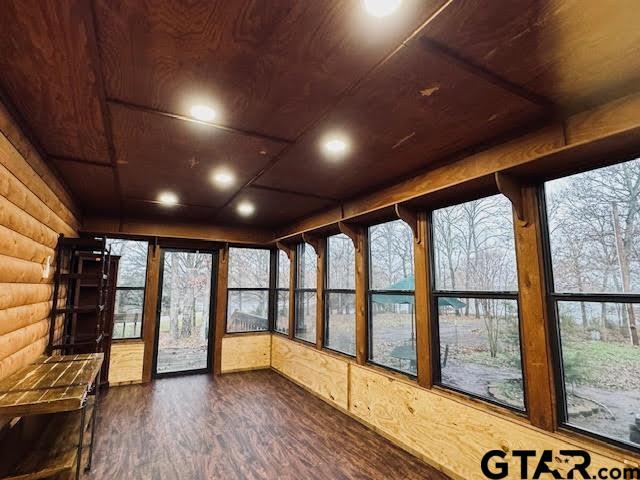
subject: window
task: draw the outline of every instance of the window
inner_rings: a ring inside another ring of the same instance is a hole
[[[270,275],[270,251],[265,249],[237,248],[229,248],[229,257],[227,317],[226,329],[227,333],[262,331],[269,330],[269,297]]]
[[[640,349],[637,330],[640,311],[640,159],[547,182],[545,191],[552,278],[550,282],[552,309],[558,335],[559,390],[560,418],[565,425],[640,449]]]
[[[417,374],[414,299],[414,269],[413,235],[409,226],[400,220],[369,227],[369,285],[368,289],[369,339],[368,358],[373,363],[413,375]]]
[[[286,253],[278,249],[278,264],[277,277],[276,300],[276,307],[274,331],[288,335],[289,331],[289,309],[290,265],[290,261]]]
[[[324,343],[327,348],[351,355],[355,355],[355,250],[352,240],[344,234],[338,234],[327,238],[327,267],[325,295],[325,322]]]
[[[317,296],[316,292],[317,276],[317,256],[312,246],[307,243],[299,244],[296,257],[297,263],[295,298],[295,330],[294,334],[296,338],[312,343],[316,343],[316,312]]]
[[[485,198],[437,210],[432,213],[432,231],[434,259],[433,271],[434,275],[433,300],[436,322],[437,351],[439,351],[439,370],[436,374],[438,384],[520,410],[525,409],[521,353],[515,250],[512,207],[508,199],[500,194]]]
[[[144,303],[146,280],[148,242],[119,239],[107,239],[107,246],[111,248],[111,255],[120,256],[118,267],[114,312],[114,322],[112,338],[117,339],[141,338]]]

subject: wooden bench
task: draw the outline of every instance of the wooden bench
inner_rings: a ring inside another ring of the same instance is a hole
[[[0,478],[4,480],[31,480],[54,477],[58,479],[79,479],[83,464],[90,470],[93,448],[99,386],[97,380],[103,360],[103,353],[45,357],[41,357],[33,364],[0,381],[0,417],[28,417],[36,415],[46,417],[45,426],[23,455],[12,444],[0,447]]]

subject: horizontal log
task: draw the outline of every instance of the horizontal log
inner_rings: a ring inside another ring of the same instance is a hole
[[[22,329],[39,321],[49,316],[51,305],[51,301],[47,301],[34,304],[18,306],[3,310],[0,310],[0,338],[12,332]]]
[[[25,366],[31,363],[43,353],[48,343],[48,335],[46,335],[29,345],[0,361],[0,379],[4,378],[14,373]]]
[[[53,284],[47,284],[10,283],[0,283],[0,310],[21,306],[50,301],[53,291]],[[61,298],[65,297],[66,287],[62,285],[59,296]]]
[[[0,224],[33,240],[45,246],[53,248],[57,245],[58,233],[51,228],[30,215],[20,208],[12,203],[4,197],[0,195]]]
[[[55,194],[74,214],[76,218],[80,218],[79,211],[66,187],[46,163],[39,153],[35,145],[34,146],[18,125],[6,106],[0,102],[0,130],[7,138],[16,149],[27,164],[36,172]]]
[[[74,229],[78,228],[79,224],[78,220],[44,181],[25,160],[2,132],[0,132],[0,164],[4,165],[12,174],[32,192],[45,204],[51,207],[56,213],[61,220]]]
[[[53,249],[45,246],[0,224],[0,254],[22,259],[42,264],[48,258],[52,262],[55,253]]]
[[[20,329],[4,335],[0,335],[0,362],[4,359],[23,349],[48,334],[49,318],[43,318],[37,322]]]
[[[43,278],[43,264],[32,262],[4,255],[0,254],[0,283],[51,283],[52,269],[48,278]]]
[[[12,174],[5,166],[0,164],[0,196],[4,196],[11,202],[25,211],[35,218],[55,231],[70,236],[74,236],[77,232],[59,217],[55,212],[40,199]]]

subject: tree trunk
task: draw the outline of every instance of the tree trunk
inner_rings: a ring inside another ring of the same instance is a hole
[[[619,264],[621,274],[623,290],[624,293],[630,293],[631,289],[630,272],[627,247],[623,241],[617,204],[613,202],[612,208],[615,238]],[[632,345],[637,346],[640,344],[638,338],[635,315],[633,304],[626,304],[629,332]]]

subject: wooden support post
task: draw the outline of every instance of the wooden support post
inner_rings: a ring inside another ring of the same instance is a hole
[[[227,243],[225,247],[220,249],[218,255],[218,264],[216,286],[215,330],[214,331],[215,337],[213,353],[213,371],[215,375],[221,375],[222,345],[222,340],[224,336],[225,330],[227,303],[228,271],[229,247]]]
[[[316,348],[320,350],[323,348],[324,338],[324,332],[325,324],[324,320],[325,314],[325,297],[324,293],[325,285],[326,255],[326,239],[323,238],[319,240],[316,249],[318,259],[317,270],[316,292],[317,296],[316,311]]]
[[[431,331],[432,319],[430,287],[430,269],[428,247],[428,235],[429,229],[427,212],[419,212],[416,216],[416,227],[417,235],[414,239],[414,245],[415,311],[416,333],[417,375],[418,385],[427,388],[431,388],[433,384],[432,365],[432,350]]]
[[[297,249],[294,247],[291,252],[290,265],[289,310],[289,322],[288,335],[290,339],[294,339],[295,329],[295,317],[296,305],[295,292],[297,273],[298,256]]]
[[[365,242],[366,236],[365,229],[359,225],[342,222],[338,223],[340,231],[349,237],[353,241],[355,249],[355,273],[356,277],[355,281],[356,305],[356,362],[361,365],[365,364],[367,360],[367,347],[368,343],[367,332],[367,280],[366,259],[367,255]]]
[[[495,172],[495,181],[499,191],[511,201],[517,219],[526,224],[527,220],[525,214],[523,202],[522,185],[520,181],[511,175],[501,172]]]
[[[150,382],[152,378],[153,360],[153,354],[155,347],[155,335],[157,324],[158,297],[160,289],[159,282],[159,277],[161,257],[161,250],[157,243],[149,243],[148,250],[146,278],[146,285],[143,318],[143,328],[142,335],[144,343],[142,383]]]
[[[546,301],[541,222],[539,207],[540,197],[536,186],[521,186],[522,213],[527,222],[514,218],[516,251],[518,268],[519,300],[525,390],[530,421],[535,426],[552,432],[556,425],[555,396],[549,326]],[[517,217],[514,206],[514,217]]]

